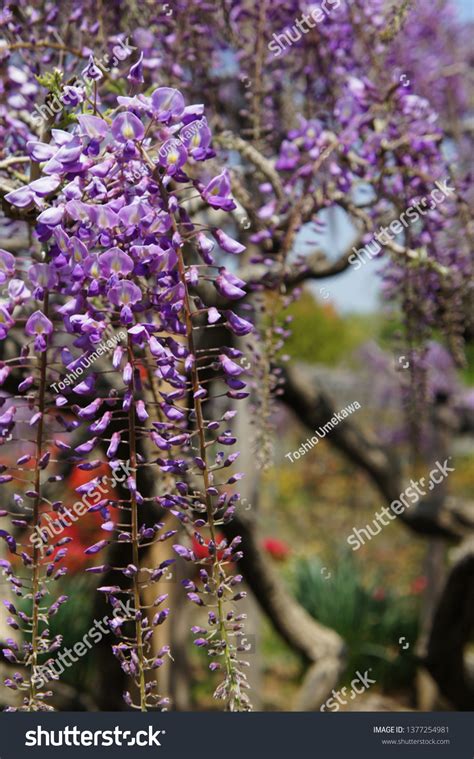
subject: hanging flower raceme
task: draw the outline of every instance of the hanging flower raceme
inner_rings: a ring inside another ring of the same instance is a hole
[[[99,115],[82,114],[70,133],[55,129],[48,145],[36,141],[28,150],[47,178],[53,171],[57,184],[43,203],[37,231],[47,251],[47,264],[38,265],[29,277],[36,294],[49,299],[49,312],[35,310],[24,327],[40,356],[47,354],[56,325],[64,338],[59,357],[74,378],[63,386],[55,402],[68,417],[65,424],[67,455],[84,468],[92,458],[107,457],[112,471],[127,471],[117,496],[100,497],[89,509],[102,514],[104,537],[86,550],[90,557],[105,553],[104,564],[90,570],[108,573],[107,551],[118,550],[123,564],[114,563],[114,584],[104,583],[99,589],[115,606],[128,600],[128,612],[114,616],[111,630],[118,640],[113,649],[132,686],[124,696],[127,703],[140,709],[166,708],[168,700],[159,693],[152,674],[166,659],[152,651],[154,628],[166,622],[170,610],[162,608],[167,594],[159,593],[150,607],[149,590],[166,575],[169,560],[147,567],[146,555],[163,541],[173,538],[177,559],[199,564],[199,576],[185,584],[190,601],[208,607],[208,628],[200,631],[195,644],[208,649],[211,671],[222,670],[223,680],[215,694],[233,710],[250,708],[241,654],[244,618],[232,608],[245,594],[236,589],[240,578],[232,577],[232,568],[241,556],[236,539],[229,546],[217,533],[218,526],[233,516],[239,494],[229,495],[229,486],[241,476],[220,477],[238,456],[224,452],[237,441],[228,425],[234,400],[248,396],[237,360],[242,353],[229,345],[204,348],[204,331],[216,324],[228,329],[229,338],[251,332],[251,323],[228,310],[205,305],[199,295],[201,283],[214,282],[216,297],[234,301],[245,295],[244,282],[211,260],[212,243],[190,217],[184,189],[198,190],[211,208],[231,210],[235,207],[225,171],[207,184],[187,174],[188,167],[211,157],[209,129],[199,106],[186,107],[181,92],[164,86],[147,97],[117,99],[123,110],[111,120]],[[204,404],[215,395],[227,397],[228,410],[218,419],[206,419]],[[239,255],[244,248],[221,229],[210,230],[223,250]],[[43,176],[9,199],[13,205],[28,195],[32,204]],[[193,540],[208,545],[208,559],[197,558],[187,543]],[[146,475],[151,470],[162,483],[155,495]],[[101,484],[92,480],[80,494],[87,498]],[[2,258],[4,275],[12,273],[9,257]],[[85,361],[96,364],[87,377],[84,372]]]
[[[48,622],[67,597],[55,598],[54,586],[66,570],[60,565],[67,554],[66,544],[72,539],[61,534],[67,510],[60,493],[62,478],[54,472],[54,458],[64,432],[70,422],[60,408],[52,385],[65,367],[58,354],[58,342],[65,336],[61,324],[55,331],[55,301],[60,295],[59,278],[46,250],[44,263],[33,263],[28,255],[15,260],[8,252],[2,251],[0,350],[3,358],[0,371],[2,406],[0,417],[0,439],[2,454],[0,485],[3,489],[0,536],[6,545],[7,557],[0,562],[0,568],[9,590],[4,604],[8,612],[7,623],[12,632],[2,653],[13,668],[13,673],[5,681],[5,685],[19,695],[18,706],[8,708],[32,711],[52,709],[47,702],[52,693],[48,677],[43,677],[44,666],[61,644],[61,636],[51,636]],[[9,358],[4,358],[7,338],[10,346]],[[52,529],[52,524],[59,525],[59,530]],[[27,283],[33,285],[33,291],[28,289]]]

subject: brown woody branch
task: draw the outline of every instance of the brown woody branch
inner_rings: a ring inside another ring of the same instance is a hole
[[[394,451],[389,451],[384,447],[370,434],[361,430],[353,421],[345,419],[332,430],[328,442],[364,471],[384,498],[387,504],[397,500],[406,486],[402,483],[401,465]],[[400,519],[417,534],[459,539],[474,531],[474,502],[451,497],[443,499],[433,493],[400,514]],[[285,368],[282,400],[291,408],[303,424],[312,430],[327,423],[334,416],[335,410],[330,400],[319,388],[313,371],[305,367],[297,366]]]

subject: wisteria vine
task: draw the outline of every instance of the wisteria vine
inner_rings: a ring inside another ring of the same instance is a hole
[[[468,178],[461,165],[472,146],[450,119],[453,112],[467,113],[469,97],[458,71],[467,42],[454,26],[448,1],[438,2],[445,29],[432,28],[432,17],[406,1],[394,12],[384,0],[364,0],[337,4],[320,25],[298,35],[294,22],[308,6],[298,0],[279,2],[176,0],[169,15],[156,2],[114,2],[98,11],[90,0],[62,3],[6,3],[0,14],[2,79],[0,181],[3,212],[0,221],[0,301],[2,485],[1,536],[10,554],[0,565],[11,591],[5,603],[12,632],[3,654],[16,670],[5,684],[22,695],[21,710],[49,709],[54,687],[42,689],[40,673],[62,642],[49,632],[49,620],[68,599],[52,593],[53,584],[63,576],[70,537],[51,538],[44,525],[52,516],[63,525],[70,511],[64,500],[64,480],[72,466],[94,478],[76,489],[87,511],[100,515],[105,536],[87,549],[91,574],[104,574],[103,592],[115,611],[125,599],[131,612],[110,618],[114,652],[130,685],[124,695],[127,706],[141,710],[169,708],[169,697],[158,688],[157,673],[173,654],[168,646],[154,649],[154,633],[170,616],[162,581],[174,559],[147,566],[155,546],[170,540],[175,558],[199,569],[185,581],[185,592],[206,622],[192,627],[196,646],[209,654],[209,668],[222,676],[214,695],[233,711],[250,709],[242,628],[246,617],[234,607],[245,595],[237,564],[242,556],[239,537],[227,543],[220,530],[232,519],[240,497],[231,487],[243,476],[234,467],[236,402],[251,397],[256,435],[256,463],[263,467],[271,457],[271,413],[281,380],[281,355],[290,322],[280,313],[299,293],[299,285],[347,270],[351,251],[332,259],[320,249],[320,234],[336,211],[353,230],[357,246],[373,244],[373,231],[431,192],[436,181],[451,178],[457,194],[376,253],[384,263],[384,294],[404,314],[402,342],[410,358],[412,418],[418,418],[427,341],[439,330],[460,364],[467,306],[472,298],[472,226],[469,219]],[[443,34],[457,39],[451,56],[442,48],[421,64],[414,52],[420,43]],[[104,461],[108,472],[129,471],[125,482],[112,493],[100,490]],[[286,50],[274,55],[274,37],[294,29]],[[452,67],[451,87],[442,89],[440,71]],[[243,337],[249,341],[253,360],[243,363]],[[197,557],[192,544],[205,547],[205,558]],[[22,456],[12,455],[21,440]]]
[[[3,339],[14,334],[19,344],[26,340],[20,356],[4,366],[4,383],[14,365],[32,372],[10,396],[8,409],[1,419],[4,434],[16,430],[20,405],[12,404],[28,390],[27,406],[34,411],[28,425],[36,432],[33,487],[24,494],[34,501],[31,516],[27,506],[20,527],[40,530],[45,507],[61,513],[63,502],[47,498],[41,472],[54,463],[55,450],[67,450],[70,461],[90,470],[104,443],[109,443],[105,452],[112,471],[128,461],[130,474],[126,481],[127,497],[101,499],[90,508],[101,513],[107,537],[86,550],[89,555],[99,554],[114,540],[131,545],[128,565],[112,568],[131,583],[99,588],[116,607],[121,594],[133,596],[131,617],[116,616],[110,625],[120,641],[113,647],[122,667],[136,685],[136,693],[125,693],[125,702],[142,710],[167,706],[147,673],[162,666],[164,658],[150,653],[153,628],[164,623],[170,610],[151,611],[163,605],[167,594],[158,595],[151,610],[144,606],[142,591],[160,580],[168,563],[148,569],[142,559],[143,552],[156,542],[171,539],[178,529],[163,530],[163,521],[145,527],[139,511],[145,499],[139,487],[143,467],[156,467],[156,476],[172,474],[174,488],[153,499],[158,508],[170,511],[191,536],[204,543],[203,531],[209,530],[210,571],[201,567],[199,587],[190,580],[188,597],[197,604],[209,606],[209,630],[199,629],[196,645],[210,649],[212,670],[223,669],[224,681],[216,693],[233,709],[247,708],[246,681],[237,654],[243,619],[233,611],[233,603],[244,595],[236,590],[240,578],[228,572],[229,565],[239,559],[238,540],[228,546],[215,533],[220,520],[231,518],[238,495],[230,496],[222,487],[238,480],[235,474],[224,483],[216,483],[217,472],[231,465],[238,454],[224,455],[221,447],[235,444],[231,429],[220,429],[234,414],[229,409],[220,420],[205,419],[204,404],[214,389],[232,400],[246,397],[243,369],[233,360],[241,352],[225,345],[217,355],[200,347],[195,332],[221,321],[233,335],[250,333],[252,324],[227,308],[225,313],[204,305],[197,293],[201,282],[211,283],[221,296],[234,301],[243,295],[242,281],[212,259],[213,239],[191,221],[186,207],[194,195],[216,209],[231,210],[234,206],[226,171],[204,183],[184,172],[185,162],[195,165],[212,157],[209,128],[200,106],[186,106],[180,91],[162,86],[146,97],[121,98],[111,115],[80,114],[72,131],[52,129],[50,142],[29,140],[26,147],[32,162],[41,166],[39,178],[7,194],[6,201],[18,209],[35,209],[38,248],[34,265],[2,250],[5,294]],[[47,618],[41,602],[46,592],[41,577],[43,566],[36,540],[33,552],[22,551],[23,564],[33,570],[31,592],[23,592],[32,602],[32,615],[23,617],[9,604],[13,617],[22,618],[32,642],[24,645],[24,664],[31,672],[31,682],[10,681],[10,687],[31,690],[25,708],[44,708],[44,694],[36,692],[34,684],[39,655],[52,653],[59,642],[47,639]],[[120,328],[127,331],[126,346],[116,346],[112,358],[113,383],[103,381],[111,370],[90,372],[81,382],[56,395],[51,385],[63,372],[76,370],[83,358]],[[244,248],[219,228],[210,229],[222,250],[239,254]],[[47,436],[57,434],[57,426],[86,439],[79,446],[46,437],[46,425],[52,424]],[[174,552],[188,560],[195,560],[191,550],[178,542]],[[11,532],[1,531],[13,555],[18,550]],[[18,573],[8,564],[8,573],[15,588],[22,588]],[[98,484],[92,480],[77,490],[87,494]],[[22,660],[14,644],[7,654],[15,662]],[[1,477],[3,483],[20,479],[14,471]],[[212,380],[200,381],[204,369],[212,370]],[[48,574],[65,551],[56,552]],[[107,564],[91,569],[106,572]],[[52,553],[62,541],[46,549]]]

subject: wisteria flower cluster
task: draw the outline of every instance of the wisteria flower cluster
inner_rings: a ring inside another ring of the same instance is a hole
[[[247,683],[239,657],[243,618],[232,607],[245,594],[237,589],[241,578],[228,570],[240,557],[238,538],[228,545],[216,530],[220,523],[231,519],[239,497],[226,487],[239,479],[238,473],[223,479],[221,473],[234,462],[239,453],[224,453],[237,442],[229,426],[233,413],[230,401],[247,397],[237,348],[205,349],[200,335],[208,326],[221,325],[232,335],[248,335],[253,326],[231,308],[207,307],[198,292],[203,283],[213,286],[220,300],[233,303],[244,295],[244,282],[214,260],[212,251],[217,241],[221,250],[238,255],[244,248],[221,229],[195,226],[187,210],[195,197],[214,209],[233,210],[229,179],[225,170],[203,183],[196,177],[198,164],[212,158],[211,135],[201,106],[187,106],[179,90],[160,86],[148,96],[119,97],[111,114],[81,113],[71,130],[52,128],[50,141],[29,139],[25,149],[39,177],[11,191],[4,200],[21,213],[35,219],[32,259],[0,251],[3,296],[2,339],[13,337],[20,353],[2,363],[3,407],[1,435],[17,434],[22,424],[32,431],[31,452],[2,470],[1,484],[14,483],[14,506],[0,512],[22,531],[22,542],[18,545],[10,529],[0,531],[14,559],[1,563],[16,595],[31,601],[31,614],[24,614],[8,602],[9,624],[32,638],[20,648],[11,640],[8,659],[25,665],[31,679],[16,674],[6,685],[25,692],[24,709],[45,709],[48,693],[35,690],[36,668],[61,642],[48,636],[48,619],[67,598],[48,606],[48,585],[63,573],[57,566],[66,553],[64,538],[48,546],[42,562],[37,541],[29,552],[27,531],[39,529],[46,512],[63,513],[65,505],[54,493],[61,476],[53,473],[58,458],[92,472],[105,455],[112,471],[127,460],[131,472],[119,499],[102,498],[90,508],[101,513],[105,538],[86,549],[90,556],[106,551],[114,541],[129,546],[128,564],[112,567],[118,582],[99,587],[115,607],[122,597],[134,599],[129,618],[115,615],[110,627],[118,639],[113,650],[134,687],[124,695],[126,703],[142,710],[167,707],[168,699],[159,694],[151,673],[163,665],[169,646],[156,657],[150,651],[154,628],[168,620],[167,593],[158,593],[150,609],[144,603],[144,591],[161,580],[171,560],[154,567],[144,567],[143,554],[151,545],[187,534],[207,547],[210,559],[199,568],[199,579],[185,583],[190,601],[208,609],[208,627],[194,628],[197,646],[208,650],[211,670],[222,670],[223,681],[215,694],[232,709],[248,709]],[[127,333],[126,345],[114,348],[110,368],[89,373],[73,387],[57,395],[50,387],[63,373],[73,371],[98,344],[120,330]],[[140,512],[146,502],[153,502],[157,514],[172,513],[177,528],[165,529],[161,519],[146,524]],[[214,391],[230,400],[220,419],[206,418],[206,402]],[[148,467],[168,485],[157,497],[141,491]],[[182,540],[172,545],[178,557],[202,564]],[[77,490],[84,494],[93,491],[97,484],[93,479]],[[89,571],[106,573],[112,568],[107,562]]]

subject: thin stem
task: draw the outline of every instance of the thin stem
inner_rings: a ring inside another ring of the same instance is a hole
[[[39,463],[42,456],[46,385],[47,349],[41,353],[40,371],[39,397],[38,401],[40,416],[38,422],[36,445],[35,483],[34,488],[37,495],[34,502],[33,513],[33,530],[40,529],[41,481],[41,471]],[[35,673],[38,658],[39,628],[39,612],[40,600],[39,596],[40,586],[40,564],[39,549],[35,540],[33,551],[33,572],[32,595],[32,642],[30,692],[29,707],[31,711],[36,699]],[[44,316],[48,317],[48,292],[46,291],[44,296],[43,309]]]
[[[131,489],[131,512],[132,546],[133,563],[138,570],[133,576],[133,590],[135,609],[135,631],[137,643],[137,651],[139,670],[140,711],[147,712],[145,682],[145,659],[143,649],[141,622],[141,608],[139,574],[140,570],[138,542],[139,537],[138,512],[138,507],[135,490]],[[133,346],[129,336],[128,341],[128,355],[132,370],[132,389],[133,399],[130,405],[128,418],[129,422],[129,440],[130,464],[136,481],[137,469],[135,414],[134,395],[135,391]]]
[[[196,397],[200,384],[197,364],[193,360],[191,374],[194,404],[199,441],[200,456],[204,463],[204,468],[202,472],[205,491],[205,499],[210,535],[215,546],[217,546],[215,523],[211,498],[208,491],[211,486],[211,481],[207,459],[207,450],[201,397]],[[220,582],[219,575],[220,565],[217,549],[213,555],[212,574],[216,592],[218,615],[218,624],[221,640],[225,643],[224,656],[227,675],[231,684],[231,690],[238,692],[238,684],[236,680],[230,652],[222,600],[217,593],[217,589]],[[184,263],[181,248],[178,249],[178,268],[181,280],[185,291],[184,304],[189,349],[192,355],[195,356],[195,347],[192,326],[192,317]]]

